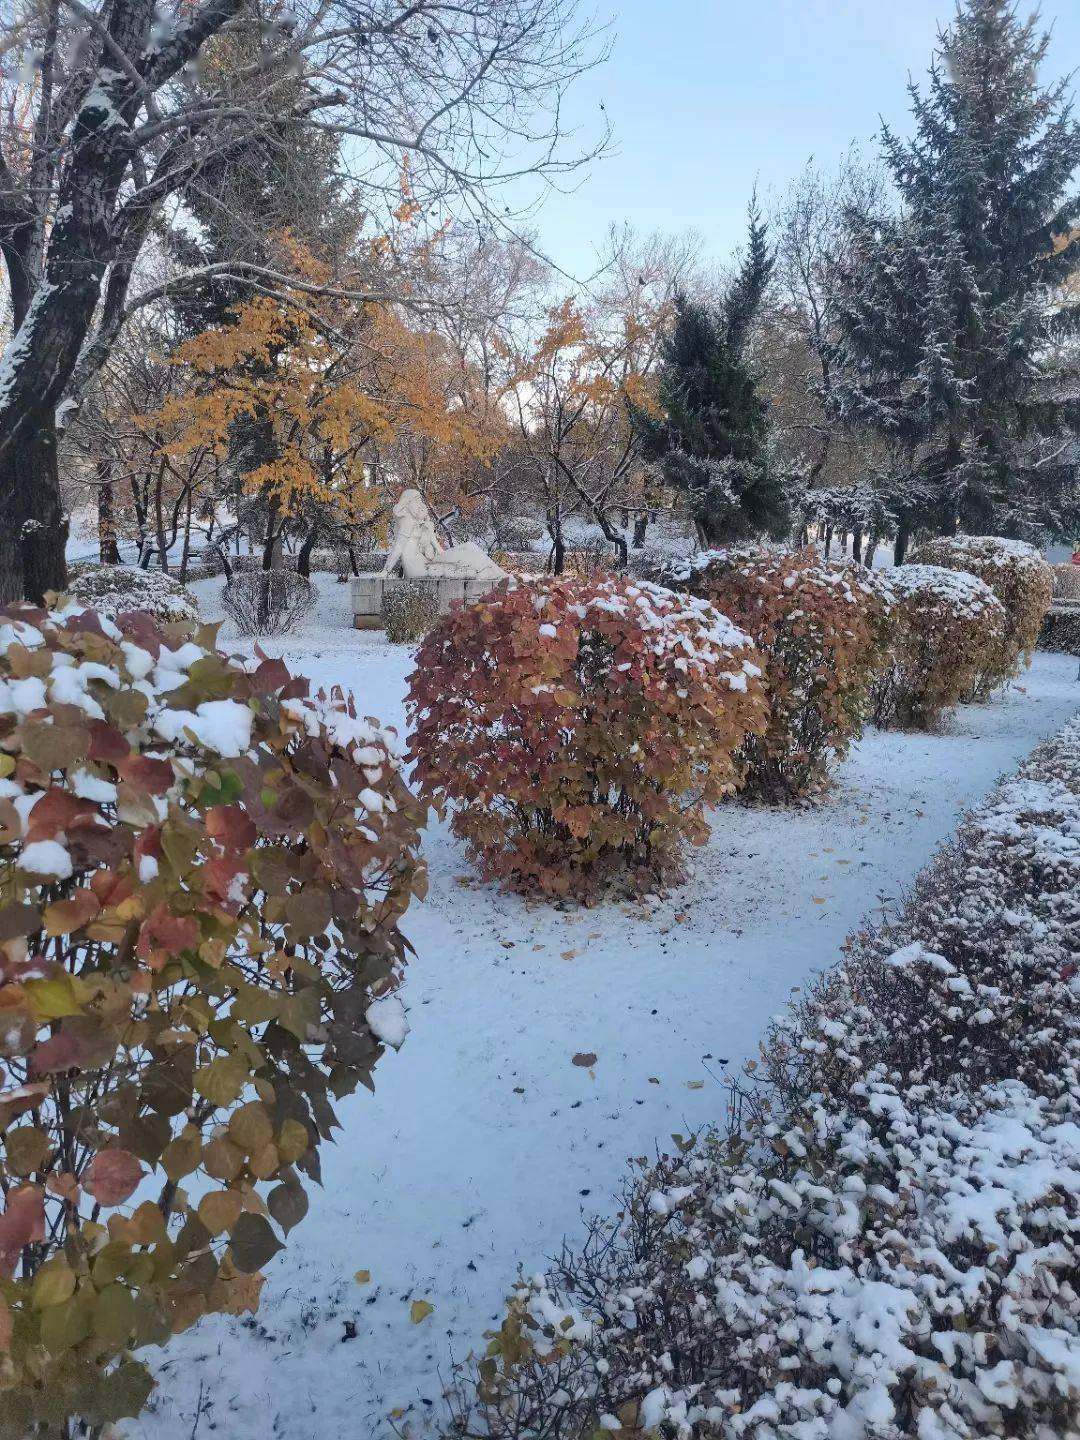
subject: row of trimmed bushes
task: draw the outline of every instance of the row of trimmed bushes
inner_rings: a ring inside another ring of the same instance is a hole
[[[949,706],[985,695],[1016,673],[1032,644],[1048,597],[1048,568],[1031,546],[961,538],[934,548],[954,566],[912,564],[887,573],[821,563],[815,552],[741,548],[705,554],[694,563],[660,573],[661,585],[625,578],[511,580],[471,607],[456,610],[431,629],[418,652],[408,700],[415,774],[424,797],[445,812],[489,878],[554,896],[591,896],[616,878],[638,892],[682,877],[685,846],[707,838],[706,807],[736,790],[769,801],[795,801],[819,791],[869,717],[881,725],[934,729]],[[962,561],[983,566],[987,581],[960,567]],[[387,617],[403,629],[415,614]]]
[[[788,1440],[845,1436],[897,1440],[971,1440],[975,1436],[1051,1440],[1080,1433],[1080,972],[1080,722],[1075,721],[964,821],[957,839],[925,869],[899,915],[851,938],[842,959],[775,1023],[734,1099],[730,1126],[632,1171],[617,1218],[594,1222],[585,1247],[567,1251],[549,1276],[519,1283],[482,1359],[461,1380],[443,1435],[512,1440],[592,1440],[601,1435],[696,1440]]]

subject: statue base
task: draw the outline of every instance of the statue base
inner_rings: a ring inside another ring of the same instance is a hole
[[[362,575],[351,579],[351,594],[354,629],[383,629],[382,606],[385,591],[410,582],[400,577],[376,575]],[[485,579],[461,579],[445,577],[424,577],[423,584],[434,587],[440,614],[446,614],[455,600],[469,605],[487,594],[499,584],[499,580]]]

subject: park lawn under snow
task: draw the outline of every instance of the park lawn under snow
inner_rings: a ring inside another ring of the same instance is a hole
[[[929,737],[869,732],[845,762],[828,802],[806,810],[768,810],[731,803],[714,812],[712,840],[695,855],[688,885],[657,902],[564,910],[507,896],[479,882],[445,826],[433,821],[424,844],[432,879],[428,900],[409,912],[404,927],[417,952],[402,993],[412,1031],[400,1053],[388,1053],[376,1069],[376,1096],[364,1092],[340,1104],[343,1132],[323,1156],[324,1185],[284,1253],[271,1263],[259,1315],[243,1321],[214,1316],[175,1340],[161,1356],[155,1408],[127,1431],[143,1440],[185,1440],[217,1431],[234,1440],[388,1436],[391,1423],[419,1434],[436,1415],[452,1357],[461,1359],[501,1317],[502,1301],[518,1265],[536,1272],[567,1237],[583,1236],[582,1213],[611,1207],[629,1155],[648,1154],[723,1114],[725,1075],[755,1053],[758,1037],[793,988],[834,959],[846,933],[905,886],[955,826],[958,814],[1080,707],[1076,659],[1039,653],[1024,678],[991,704],[957,711],[949,734]],[[263,646],[320,685],[340,684],[355,691],[362,711],[400,726],[411,651],[347,629],[348,587],[319,576],[323,603],[303,632]],[[213,616],[220,580],[197,584],[204,614]],[[416,1299],[434,1308],[419,1324],[409,1320]],[[241,648],[225,628],[224,647]]]

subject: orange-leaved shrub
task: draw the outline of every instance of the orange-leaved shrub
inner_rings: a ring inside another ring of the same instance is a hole
[[[985,674],[1004,643],[1007,623],[1005,608],[985,582],[967,572],[930,565],[907,563],[891,570],[867,572],[873,582],[891,602],[892,644],[889,659],[874,681],[872,701],[874,722],[880,726],[925,730],[939,726],[945,710],[972,694],[980,676]]]
[[[423,810],[402,781],[395,734],[360,716],[342,696],[312,698],[279,660],[233,661],[215,650],[213,629],[160,625],[145,613],[111,619],[75,607],[57,612],[18,606],[0,613],[0,1349],[0,1437],[69,1434],[71,1424],[95,1428],[139,1411],[152,1385],[132,1351],[165,1341],[207,1312],[239,1313],[257,1307],[263,1267],[306,1211],[305,1178],[319,1179],[319,1149],[337,1125],[333,1101],[370,1080],[384,1043],[399,1044],[406,1027],[396,989],[406,954],[397,922],[424,881],[417,850]]]
[[[858,568],[824,565],[812,547],[793,552],[755,547],[737,547],[704,553],[691,565],[669,572],[670,581],[709,601],[749,633],[765,661],[769,715],[767,729],[746,739],[746,791],[770,800],[792,799],[813,793],[824,785],[830,765],[843,758],[852,740],[860,734],[868,709],[871,684],[884,659],[886,600]]]
[[[408,699],[414,774],[424,797],[452,810],[452,831],[465,841],[487,875],[519,889],[585,897],[616,881],[639,891],[681,878],[685,842],[701,843],[709,834],[703,808],[737,786],[743,736],[764,726],[766,708],[759,666],[748,637],[706,602],[643,582],[611,577],[588,581],[561,577],[507,583],[471,607],[455,609],[428,635],[419,650]]]
[[[996,688],[1018,674],[1022,664],[1029,664],[1038,640],[1040,629],[1054,595],[1054,572],[1037,547],[1026,542],[999,537],[958,535],[924,541],[913,556],[913,561],[968,572],[985,581],[1004,606],[1006,623],[1002,642],[988,658],[986,667],[976,678],[968,699],[985,699]]]

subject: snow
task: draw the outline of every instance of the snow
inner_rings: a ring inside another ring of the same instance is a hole
[[[410,1028],[402,1002],[395,994],[372,1002],[365,1012],[365,1020],[374,1035],[383,1043],[395,1049],[400,1049],[410,1031]]]
[[[33,842],[24,847],[19,857],[18,863],[20,868],[31,875],[64,879],[72,876],[73,868],[69,853],[59,841],[51,839]]]
[[[395,1424],[425,1435],[454,1356],[461,1360],[499,1322],[518,1264],[539,1271],[567,1235],[580,1242],[583,1213],[612,1210],[628,1155],[643,1155],[722,1116],[727,1097],[722,1078],[745,1060],[793,988],[836,959],[841,940],[889,897],[898,897],[968,806],[1080,706],[1075,657],[1038,653],[1029,672],[992,704],[959,709],[945,735],[868,732],[841,768],[833,795],[819,807],[785,811],[724,805],[684,887],[649,903],[563,909],[519,899],[480,883],[444,824],[431,817],[424,848],[431,875],[428,899],[410,909],[402,926],[416,950],[400,993],[412,1032],[400,1053],[384,1056],[375,1072],[376,1090],[341,1102],[342,1134],[323,1154],[323,1188],[311,1188],[311,1212],[271,1265],[256,1323],[213,1316],[149,1355],[161,1381],[152,1412],[124,1427],[131,1440],[187,1440],[192,1432],[258,1440],[268,1433],[304,1440],[353,1435],[389,1440]],[[403,692],[412,652],[373,633],[347,631],[348,587],[319,575],[320,607],[302,632],[262,645],[320,685],[353,687],[361,711],[404,730]],[[205,619],[215,619],[220,579],[195,584]],[[424,1324],[410,1324],[409,1305],[420,1297],[436,1307]],[[983,1168],[1000,1170],[1007,1137],[997,1136]],[[893,1327],[887,1296],[870,1318]],[[357,1339],[342,1344],[346,1319],[357,1324]],[[373,1278],[361,1289],[352,1276],[363,1267]],[[571,1063],[582,1052],[597,1056],[591,1067]],[[222,646],[242,648],[226,625]]]

